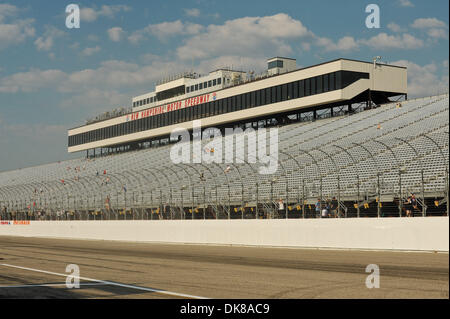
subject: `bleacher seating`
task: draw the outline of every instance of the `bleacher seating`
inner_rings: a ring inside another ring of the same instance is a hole
[[[193,209],[210,205],[255,206],[255,203],[275,203],[281,198],[284,202],[295,204],[311,201],[319,197],[326,198],[338,197],[342,200],[361,200],[377,194],[401,197],[413,192],[420,194],[424,190],[430,197],[445,192],[449,149],[449,96],[445,95],[403,101],[400,108],[397,103],[391,103],[366,111],[307,122],[299,122],[279,127],[279,156],[280,164],[276,173],[272,175],[257,174],[260,163],[222,164],[173,164],[170,160],[170,145],[94,158],[80,158],[0,173],[0,206],[6,206],[11,210],[26,210],[28,206],[52,210],[102,210],[105,206],[105,199],[110,198],[110,207],[117,209],[137,208],[154,209],[166,205]]]

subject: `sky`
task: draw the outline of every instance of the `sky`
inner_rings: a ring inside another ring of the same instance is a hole
[[[448,92],[449,76],[449,0],[395,0],[391,1],[331,0],[306,1],[278,0],[249,0],[117,1],[11,0],[4,2],[0,1],[0,171],[10,170],[84,156],[85,153],[67,154],[67,130],[85,123],[86,119],[119,107],[129,107],[133,96],[144,94],[154,89],[155,82],[167,76],[191,70],[204,74],[221,67],[230,66],[246,71],[264,72],[266,68],[266,59],[276,56],[284,56],[297,59],[297,67],[304,67],[339,58],[346,58],[371,61],[374,56],[382,56],[381,61],[408,67],[408,97],[419,97]],[[73,3],[80,7],[80,28],[66,28],[66,6]],[[368,28],[365,21],[372,12],[365,12],[368,4],[376,4],[379,9],[379,28]]]

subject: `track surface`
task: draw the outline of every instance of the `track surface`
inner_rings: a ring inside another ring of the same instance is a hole
[[[449,286],[449,254],[435,253],[327,250],[186,245],[135,243],[118,242],[9,237],[0,236],[0,298],[195,298],[199,297],[214,298],[407,298],[448,298]],[[81,279],[80,289],[68,289],[65,285],[67,264],[79,265]],[[367,264],[378,264],[380,271],[380,288],[368,289],[365,284],[368,275],[365,271]]]

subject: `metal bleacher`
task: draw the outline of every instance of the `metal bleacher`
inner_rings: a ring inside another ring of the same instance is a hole
[[[110,208],[115,212],[139,209],[143,212],[160,214],[165,206],[170,206],[171,216],[186,217],[207,209],[214,218],[225,218],[249,208],[272,210],[280,199],[287,203],[289,209],[311,203],[318,198],[323,199],[337,197],[344,210],[352,202],[359,206],[391,197],[401,200],[411,193],[419,194],[425,208],[425,198],[443,198],[448,193],[449,115],[449,98],[447,94],[387,104],[366,111],[307,122],[300,122],[278,127],[278,154],[279,164],[276,173],[267,175],[257,173],[261,163],[200,163],[175,164],[170,161],[171,144],[157,147],[94,158],[80,158],[0,173],[0,206],[12,211],[25,211],[35,210],[84,212],[103,211],[107,200]],[[209,142],[203,141],[203,147]]]

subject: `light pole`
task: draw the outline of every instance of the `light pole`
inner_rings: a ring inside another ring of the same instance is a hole
[[[300,165],[296,158],[290,154],[286,152],[281,151],[279,150],[280,153],[287,156],[295,162],[297,166],[299,173],[300,171]],[[297,189],[298,201],[300,201],[300,184]],[[288,209],[288,205],[287,204],[286,210]]]
[[[273,184],[277,182],[277,178],[275,177],[273,178],[272,178],[270,182],[271,186],[271,206],[273,206]]]
[[[446,213],[448,217],[449,215],[449,179],[448,164],[446,164],[446,158],[444,154],[442,149],[436,141],[426,134],[424,132],[423,136],[429,140],[434,144],[436,145],[444,161],[445,169],[445,175],[446,201]],[[449,133],[447,132],[446,132],[447,134]]]
[[[336,163],[330,154],[318,148],[316,150],[323,153],[324,154],[331,160],[336,169],[338,186],[338,196],[337,200],[338,204],[337,206],[338,212],[338,216],[340,216],[340,207],[341,203],[340,198],[341,200],[340,191],[340,170]],[[345,212],[346,216],[344,217],[347,217],[347,212]]]
[[[381,198],[380,179],[380,175],[378,167],[374,157],[372,153],[364,146],[360,143],[353,142],[353,144],[358,146],[364,150],[369,154],[370,158],[371,158],[375,168],[376,168],[377,174],[377,217],[379,218],[381,214],[381,206],[380,208]]]
[[[405,168],[400,166],[400,163],[394,151],[385,143],[375,139],[372,140],[372,141],[380,144],[390,151],[394,158],[396,162],[398,171],[399,179],[399,194],[400,192],[399,201],[399,217],[403,216],[402,215],[403,206],[402,191],[402,174],[406,172]]]
[[[322,172],[318,163],[316,159],[307,151],[301,149],[297,149],[301,152],[305,154],[310,157],[313,161],[318,170],[319,175],[320,179],[319,198],[319,204],[321,208],[322,198],[322,193],[323,179]],[[303,193],[304,191],[304,182],[303,184]],[[304,205],[303,207],[303,216],[304,214]],[[321,215],[322,214],[319,214],[319,218]]]
[[[344,152],[350,157],[356,169],[357,181],[357,216],[359,219],[360,215],[360,202],[359,204],[360,198],[360,183],[359,168],[354,158],[349,151],[342,147],[337,145],[332,145],[335,147],[342,150]]]
[[[426,215],[425,193],[424,186],[424,173],[423,166],[422,162],[420,158],[420,155],[416,149],[407,141],[401,138],[397,137],[394,138],[397,139],[408,145],[414,152],[415,153],[420,165],[421,169],[421,182],[422,202],[422,216],[425,217]]]

